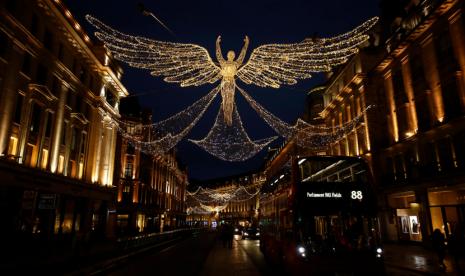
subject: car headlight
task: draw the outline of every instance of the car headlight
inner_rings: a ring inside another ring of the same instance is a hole
[[[377,248],[376,251],[378,254],[382,254],[383,253],[383,249],[381,248]]]
[[[246,236],[248,236],[248,233],[246,232],[243,234]]]
[[[257,231],[256,236],[260,236],[260,233],[258,232]]]
[[[305,254],[306,249],[302,246],[299,246],[297,249],[300,254]]]

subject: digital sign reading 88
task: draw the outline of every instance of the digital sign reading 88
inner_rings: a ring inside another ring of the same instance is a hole
[[[351,194],[350,195],[351,199],[356,200],[361,200],[363,199],[363,195],[362,191],[358,190],[359,191],[351,191]]]

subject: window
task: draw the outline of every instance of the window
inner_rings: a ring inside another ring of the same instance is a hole
[[[66,105],[72,109],[73,110],[75,110],[76,106],[76,95],[73,91],[69,90],[67,94]]]
[[[415,53],[410,60],[411,69],[412,75],[412,85],[414,90],[415,104],[418,121],[418,129],[424,131],[430,129],[430,113],[428,105],[427,97],[426,92],[428,90],[426,81],[425,76],[423,63],[422,58],[420,53]]]
[[[127,178],[132,178],[133,170],[133,165],[132,160],[130,160],[128,159],[125,167],[124,176]]]
[[[18,138],[14,137],[10,137],[10,140],[8,150],[8,155],[10,155],[15,156],[17,153]]]
[[[41,107],[39,106],[35,103],[33,103],[32,106],[32,110],[31,114],[32,114],[31,120],[30,129],[29,128],[31,134],[38,134],[40,126],[41,115],[42,111]]]
[[[117,97],[115,97],[115,95],[111,92],[113,91],[108,91],[105,96],[108,103],[113,107],[114,107],[117,101]]]
[[[65,52],[64,45],[61,43],[60,42],[58,49],[58,56],[57,56],[60,61],[63,62],[64,62]]]
[[[436,37],[435,42],[436,53],[439,70],[444,69],[454,70],[457,68],[457,64],[454,53],[451,41],[450,34],[448,29],[445,29]],[[448,66],[442,66],[446,64]]]
[[[74,151],[76,149],[77,137],[77,132],[76,128],[73,127],[72,129],[71,144],[71,151]]]
[[[32,69],[31,61],[32,59],[31,55],[27,52],[26,52],[23,57],[23,61],[21,69],[21,73],[22,72],[28,76],[30,77]]]
[[[0,57],[4,58],[6,57],[7,51],[9,47],[9,39],[4,32],[0,32]]]
[[[16,103],[15,111],[14,120],[15,123],[20,124],[21,120],[21,115],[22,107],[24,99],[24,96],[22,94],[18,94],[17,96]]]
[[[68,122],[64,121],[63,124],[63,126],[61,138],[61,145],[65,145],[66,143],[66,135],[68,126]]]
[[[48,69],[46,66],[41,63],[40,63],[37,70],[37,76],[36,80],[38,84],[45,85],[47,85],[48,77]]]
[[[62,155],[59,156],[58,165],[58,173],[61,174],[63,173],[64,167],[64,156]]]
[[[51,132],[53,123],[52,118],[53,118],[51,112],[47,112],[47,119],[46,126],[45,137],[49,138],[51,136]]]
[[[58,97],[60,96],[61,86],[61,80],[55,76],[53,78],[52,91],[51,91],[54,96]]]
[[[127,149],[126,153],[129,154],[135,154],[135,149],[134,145],[133,145],[129,143],[127,145]]]
[[[407,94],[406,94],[404,85],[403,80],[402,72],[401,68],[397,68],[392,74],[392,79],[394,92],[394,96],[396,104],[398,107],[402,105],[403,104],[408,102]]]
[[[47,149],[43,149],[42,151],[41,162],[41,167],[42,169],[46,169],[48,161],[48,151]]]
[[[45,48],[51,52],[53,52],[53,35],[48,29],[45,31],[43,43]]]
[[[31,21],[30,29],[29,29],[31,33],[32,34],[37,37],[38,34],[39,20],[38,16],[34,13],[32,16]]]
[[[125,193],[130,193],[130,186],[129,185],[125,185],[123,191]]]

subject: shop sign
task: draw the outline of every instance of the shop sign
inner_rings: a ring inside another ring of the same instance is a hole
[[[46,209],[50,210],[51,209],[55,209],[57,200],[57,195],[55,194],[41,194],[39,197],[39,201],[38,208],[41,209]]]

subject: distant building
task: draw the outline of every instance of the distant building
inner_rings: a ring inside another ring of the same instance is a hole
[[[0,184],[1,236],[14,244],[19,239],[27,244],[30,238],[47,241],[76,236],[78,240],[90,237],[107,238],[114,237],[116,189],[112,186],[117,132],[115,118],[119,118],[118,107],[119,99],[128,94],[120,80],[123,71],[112,59],[110,54],[100,45],[95,45],[61,1],[41,0],[1,1],[0,18]]]
[[[189,225],[212,225],[213,222],[220,222],[222,221],[231,223],[235,225],[247,226],[258,225],[259,201],[259,195],[258,191],[265,180],[264,175],[259,172],[248,172],[243,174],[220,178],[203,181],[192,181],[193,190],[196,187],[201,187],[210,189],[219,194],[226,193],[230,193],[241,187],[245,187],[250,195],[257,194],[245,200],[233,200],[229,202],[225,208],[217,212],[213,212],[209,214],[197,214],[195,213],[189,214],[187,220]]]
[[[185,226],[186,216],[185,196],[188,182],[186,169],[181,166],[177,160],[175,150],[162,154],[153,153],[144,151],[138,146],[121,135],[118,135],[118,147],[117,152],[120,157],[116,162],[115,171],[115,181],[114,185],[118,187],[117,208],[117,230],[120,235],[135,234],[139,232],[160,232]],[[136,111],[131,114],[123,115],[122,120],[125,128],[124,132],[143,141],[151,141],[153,137],[151,124],[152,120],[151,112]]]

